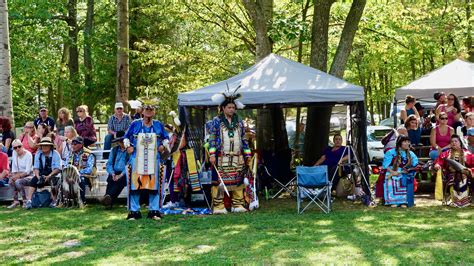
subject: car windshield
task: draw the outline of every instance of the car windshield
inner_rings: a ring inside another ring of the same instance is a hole
[[[381,141],[381,140],[387,133],[391,131],[391,129],[379,129],[371,131],[370,130],[367,134],[367,137],[368,141]]]

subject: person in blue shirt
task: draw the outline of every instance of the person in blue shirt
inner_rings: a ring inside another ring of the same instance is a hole
[[[127,166],[128,203],[129,213],[127,217],[128,220],[133,220],[141,218],[139,199],[140,199],[140,191],[149,190],[149,210],[147,218],[155,220],[160,220],[161,216],[159,211],[160,195],[159,191],[160,187],[160,170],[161,154],[165,149],[163,143],[164,140],[169,140],[169,136],[161,122],[153,119],[155,112],[155,107],[151,105],[145,105],[142,119],[134,120],[131,124],[125,135],[124,143],[130,156]],[[144,170],[148,165],[144,158],[137,159],[137,150],[139,134],[144,133],[149,136],[154,134],[155,140],[143,138],[143,142],[156,141],[156,157],[154,164],[155,168],[152,174],[141,174],[138,172],[139,166],[143,166]]]
[[[84,147],[84,139],[79,136],[72,140],[72,152],[69,158],[69,165],[75,166],[79,172],[80,177],[80,181],[79,185],[81,189],[80,193],[81,199],[84,204],[86,203],[85,194],[86,185],[91,186],[91,179],[94,178],[95,156],[90,150]]]
[[[116,138],[112,140],[112,146],[115,142],[119,144],[112,148],[106,165],[106,169],[108,174],[106,192],[104,196],[101,200],[101,203],[108,209],[112,208],[113,203],[114,203],[126,185],[126,165],[130,156],[127,152],[123,141],[125,133],[124,131],[120,131],[116,133]]]
[[[56,200],[57,192],[55,188],[58,182],[61,166],[61,159],[59,153],[54,149],[54,145],[50,137],[43,137],[38,145],[40,148],[35,155],[33,167],[34,176],[30,182],[30,189],[27,198],[26,209],[32,209],[32,204],[31,200],[34,192],[39,188],[50,185],[53,189],[51,194],[53,200],[50,207],[56,207]]]

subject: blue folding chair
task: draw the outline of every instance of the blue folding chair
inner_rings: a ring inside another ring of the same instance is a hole
[[[297,202],[298,214],[302,213],[313,203],[321,209],[324,213],[329,213],[331,209],[331,183],[328,178],[328,169],[326,165],[319,166],[314,166],[312,167],[298,166],[296,168],[297,186]],[[303,208],[302,204],[304,198],[309,198],[309,203]]]

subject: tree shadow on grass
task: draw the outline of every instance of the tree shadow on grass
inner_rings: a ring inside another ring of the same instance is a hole
[[[11,227],[10,235],[18,234],[13,238],[20,239],[26,235],[35,233],[27,228],[37,228],[38,223],[43,224],[50,230],[56,228],[57,233],[50,233],[52,240],[43,248],[36,248],[40,255],[33,257],[31,261],[42,263],[89,263],[93,264],[104,263],[206,263],[232,264],[279,263],[336,263],[405,264],[421,261],[428,263],[473,263],[473,258],[456,252],[461,248],[472,253],[473,229],[468,225],[474,216],[474,209],[457,210],[443,207],[404,209],[393,209],[381,207],[370,209],[347,202],[336,202],[334,211],[327,215],[313,209],[301,215],[296,214],[296,203],[292,200],[274,200],[263,202],[260,210],[251,213],[196,217],[168,216],[158,223],[150,220],[124,221],[126,213],[123,209],[107,212],[92,208],[84,210],[47,210],[36,215],[24,212],[1,213]],[[11,248],[35,248],[36,244],[32,239],[32,243],[21,243],[10,245]],[[72,239],[80,240],[80,246],[66,247],[62,243]],[[20,262],[18,256],[12,256],[13,261]],[[48,234],[40,231],[39,238]],[[7,236],[7,232],[0,233],[2,237]],[[34,218],[41,216],[41,221]]]

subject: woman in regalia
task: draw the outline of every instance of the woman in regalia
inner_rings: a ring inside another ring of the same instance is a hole
[[[473,182],[472,178],[474,170],[474,155],[462,147],[461,140],[458,135],[451,135],[450,149],[442,153],[435,162],[434,168],[437,170],[442,169],[446,180],[446,185],[450,191],[452,205],[456,207],[465,207],[470,205],[470,199],[472,192]]]
[[[395,149],[392,149],[385,153],[382,167],[386,170],[384,186],[384,195],[385,205],[389,205],[393,207],[412,207],[414,204],[414,180],[415,168],[418,163],[418,159],[414,153],[410,149],[411,145],[409,137],[405,135],[400,135],[397,139]]]

